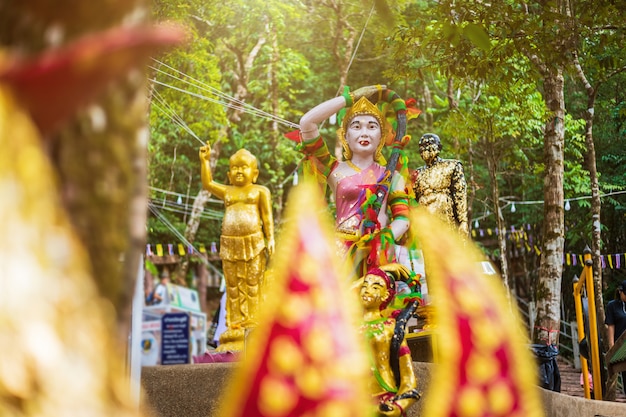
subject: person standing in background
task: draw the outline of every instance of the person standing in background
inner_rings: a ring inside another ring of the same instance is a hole
[[[154,290],[153,296],[152,305],[157,305],[164,304],[167,297],[167,286],[169,283],[169,274],[166,270],[161,275],[159,283]]]
[[[615,342],[626,330],[626,279],[617,287],[615,299],[610,301],[607,305],[605,323],[608,327],[608,340],[609,348],[613,347]],[[621,372],[623,385],[626,385],[626,372]],[[623,387],[625,394],[626,392],[626,386]]]

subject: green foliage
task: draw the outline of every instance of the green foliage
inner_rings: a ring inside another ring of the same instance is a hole
[[[236,116],[223,97],[218,100],[205,88],[198,88],[155,71],[156,79],[198,95],[192,95],[156,84],[155,90],[201,141],[195,138],[154,104],[151,109],[150,186],[192,196],[200,190],[197,150],[203,141],[220,141],[222,148],[214,175],[217,181],[225,182],[229,156],[243,146],[259,158],[261,172],[258,183],[271,188],[276,213],[280,213],[291,184],[290,176],[302,157],[282,134],[295,128],[281,121],[297,123],[303,112],[341,91],[340,73],[346,57],[351,59],[346,83],[353,88],[383,82],[404,97],[415,97],[424,114],[409,123],[408,132],[414,138],[405,149],[412,169],[422,164],[417,151],[417,139],[428,130],[440,135],[444,143],[443,157],[461,159],[471,183],[474,217],[481,217],[481,227],[494,227],[497,202],[493,202],[487,160],[496,161],[496,180],[502,197],[535,204],[518,204],[516,213],[504,212],[508,225],[531,224],[540,228],[543,216],[544,128],[548,118],[541,79],[528,51],[549,65],[564,64],[569,71],[566,86],[566,130],[563,166],[565,199],[571,199],[571,210],[565,213],[568,230],[565,242],[575,246],[588,242],[591,229],[588,199],[579,198],[590,195],[582,114],[586,107],[586,94],[574,78],[570,52],[575,45],[582,65],[591,80],[603,80],[597,92],[594,134],[601,191],[625,190],[626,91],[624,74],[606,78],[624,66],[624,31],[609,29],[622,24],[611,1],[595,5],[593,14],[581,12],[592,3],[587,0],[574,2],[575,17],[567,21],[558,20],[550,2],[438,2],[427,0],[377,2],[370,19],[371,3],[355,0],[336,2],[316,1],[238,0],[227,2],[188,0],[177,2],[158,0],[155,5],[158,16],[181,21],[191,29],[194,41],[160,61],[231,97],[245,88],[244,102],[265,114],[248,110]],[[626,203],[623,195],[602,199],[605,246],[624,252]],[[220,204],[210,204],[211,218],[202,221],[198,240],[210,241],[218,238]],[[157,221],[150,219],[150,235],[167,240],[168,231]],[[168,212],[168,219],[182,232],[186,215]],[[332,142],[336,127],[326,123],[321,131]],[[155,67],[174,75],[169,69],[155,63]],[[272,114],[280,121],[275,124],[266,114]],[[250,57],[258,44],[258,54]]]
[[[178,20],[187,26],[190,39],[185,45],[154,61],[151,66],[151,74],[153,78],[150,113],[150,139],[148,144],[149,166],[149,181],[154,208],[167,218],[168,225],[151,214],[148,223],[149,241],[153,243],[179,243],[169,223],[182,235],[191,210],[192,199],[201,188],[198,148],[208,141],[213,143],[218,139],[220,130],[227,124],[224,110],[215,91],[219,91],[221,76],[218,66],[219,60],[213,53],[214,42],[200,35],[190,16],[206,8],[206,3],[190,1],[175,5],[159,1],[155,10],[159,17]],[[203,242],[217,240],[219,228],[218,215],[207,214],[210,232],[203,237]],[[160,193],[156,189],[181,194],[184,201],[178,204],[176,195]]]
[[[158,270],[155,264],[149,260],[147,258],[145,261],[144,267],[152,276],[157,277],[159,274]]]

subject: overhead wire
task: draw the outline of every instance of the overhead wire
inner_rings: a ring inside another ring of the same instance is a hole
[[[509,198],[501,198],[500,200],[508,204],[512,204],[527,205],[544,204],[544,200],[535,200],[519,201]],[[626,190],[620,190],[622,191],[617,191],[606,193],[601,193],[598,197],[603,198],[615,195],[625,194]],[[594,196],[588,195],[584,196],[574,197],[568,198],[564,198],[565,201],[574,201],[581,200],[590,199]]]
[[[177,80],[226,99],[231,102],[237,103],[237,105],[233,105],[201,94],[192,92],[154,79],[152,81],[156,84],[160,85],[212,102],[236,109],[242,109],[247,112],[276,121],[293,128],[298,128],[299,125],[285,120],[263,111],[259,110],[216,89],[158,60],[154,59],[159,64],[195,81],[195,84],[154,67],[150,67],[156,71],[169,76]],[[178,116],[165,101],[156,89],[154,97],[157,103],[154,103],[156,108],[172,119],[174,123],[178,125],[188,132],[201,143],[204,144],[188,126],[183,119]],[[168,210],[185,214],[189,214],[192,212],[185,210],[183,211],[171,208]],[[287,176],[286,181],[293,176],[297,168]]]
[[[155,71],[159,72],[182,82],[196,87],[202,90],[207,91],[229,102],[233,102],[237,104],[237,106],[228,105],[229,107],[237,109],[248,109],[250,113],[256,114],[269,119],[285,124],[298,126],[291,122],[281,118],[271,113],[264,111],[231,96],[214,87],[207,84],[164,63],[155,59],[153,59],[161,65],[184,76],[186,79],[182,79],[158,68],[152,67]],[[217,101],[220,105],[225,103]],[[194,83],[187,80],[187,79],[191,79]]]
[[[512,199],[512,197],[501,197],[500,200],[505,203],[504,206],[500,207],[500,211],[510,206],[517,205],[531,205],[544,204],[544,200],[532,200],[520,201]],[[621,190],[605,193],[601,193],[598,197],[603,198],[608,197],[616,195],[626,194],[626,190]],[[585,195],[587,196],[583,196],[568,198],[564,198],[565,202],[571,201],[586,200],[594,197],[590,195]],[[479,221],[489,217],[493,214],[487,210],[485,213],[472,219],[471,222]]]
[[[157,63],[181,75],[186,78],[182,78],[156,67],[150,66],[150,68],[162,74],[181,82],[192,86],[217,97],[218,99],[184,89],[153,78],[151,81],[159,85],[211,102],[233,109],[238,110],[283,124],[291,128],[299,128],[298,124],[294,123],[275,115],[257,108],[249,104],[235,98],[201,81],[197,80],[191,76],[180,71],[160,61],[153,59]]]
[[[161,209],[166,211],[184,215],[191,215],[193,210],[193,206],[186,204],[180,204],[167,201],[164,201],[164,204],[158,204],[162,202],[157,199],[149,199],[149,202],[156,205],[160,205]],[[200,217],[209,220],[221,220],[223,217],[223,212],[218,210],[205,209],[201,212]]]
[[[159,204],[164,210],[185,215],[191,215],[193,210],[193,205],[197,197],[165,190],[150,186],[149,189],[155,194],[149,198],[149,201],[155,204]],[[219,210],[209,209],[205,207],[200,215],[203,218],[213,220],[219,220],[223,218],[223,210],[220,208]],[[175,202],[163,197],[158,198],[158,194],[162,194],[173,197],[177,200],[188,199],[192,201],[189,203],[182,203]],[[213,199],[209,198],[207,202],[209,203],[223,205],[223,201],[218,199]]]
[[[227,101],[226,102],[209,97],[153,79],[154,83],[170,88],[189,95],[234,109],[241,110],[248,113],[269,119],[293,128],[299,128],[298,124],[289,121],[281,118],[275,115],[256,108],[221,91],[155,58],[151,58],[158,64],[186,78],[181,78],[159,68],[152,66],[148,66],[152,69],[157,72],[210,93]],[[349,71],[358,51],[368,25],[375,9],[375,1],[373,1],[367,18],[364,24],[357,42],[345,72]],[[282,184],[286,183],[297,171],[300,163],[298,163],[295,170],[286,177]],[[195,134],[191,134],[197,139],[202,142]],[[231,103],[236,103],[236,105],[230,104]],[[187,81],[192,80],[193,82]]]
[[[299,128],[299,125],[262,110],[258,109],[219,90],[179,70],[168,65],[154,58],[152,59],[161,66],[180,74],[184,79],[170,73],[154,66],[149,67],[158,72],[181,82],[195,87],[203,91],[208,92],[220,99],[210,97],[177,87],[155,79],[151,80],[156,84],[205,100],[250,114],[265,118],[293,128]],[[177,115],[159,94],[157,90],[155,97],[158,103],[155,107],[167,115],[178,125],[200,142],[204,144],[182,119]],[[358,52],[362,40],[375,8],[375,3],[373,0],[371,8],[347,67],[347,71],[349,71]],[[543,200],[525,201],[519,201],[508,199],[500,199],[505,203],[505,207],[512,204],[526,205],[539,204],[543,204]],[[566,198],[565,200],[573,201],[593,198],[590,196],[580,196],[582,197]],[[618,191],[600,195],[601,198],[608,196],[626,193],[626,191]],[[293,172],[283,181],[283,185],[294,174]],[[484,214],[478,218],[479,220],[489,216]],[[170,211],[176,211],[171,208]]]
[[[171,118],[174,123],[181,127],[193,137],[201,143],[204,144],[200,138],[196,134],[174,110],[169,105],[157,90],[154,90],[153,98],[157,101],[153,101],[150,103],[167,116]]]
[[[194,254],[198,255],[201,262],[205,265],[209,267],[221,277],[223,278],[223,273],[217,268],[210,263],[203,255],[203,254],[196,249],[191,242],[188,241],[176,228],[158,209],[155,205],[149,202],[148,206],[150,210],[184,245],[191,249]]]
[[[149,186],[149,189],[152,191],[168,195],[176,196],[177,197],[186,198],[186,194],[176,192],[167,190],[152,186]],[[208,202],[212,203],[223,204],[223,201],[219,199],[209,198]],[[191,197],[194,201],[196,197]]]

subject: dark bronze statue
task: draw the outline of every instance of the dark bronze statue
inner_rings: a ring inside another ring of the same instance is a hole
[[[457,160],[443,159],[439,157],[442,146],[440,139],[436,134],[428,133],[422,136],[419,141],[419,147],[420,155],[426,164],[416,170],[413,185],[414,192],[418,203],[428,209],[428,211],[439,216],[445,221],[455,227],[462,235],[467,236],[469,232],[467,214],[467,187],[461,162]]]

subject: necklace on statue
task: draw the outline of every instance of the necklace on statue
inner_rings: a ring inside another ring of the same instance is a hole
[[[361,168],[356,165],[350,160],[346,160],[346,162],[351,168],[357,172],[361,172],[362,170]]]
[[[383,334],[384,330],[384,325],[388,318],[382,317],[377,319],[369,321],[364,321],[361,327],[362,330],[368,339],[370,339],[376,336]]]

